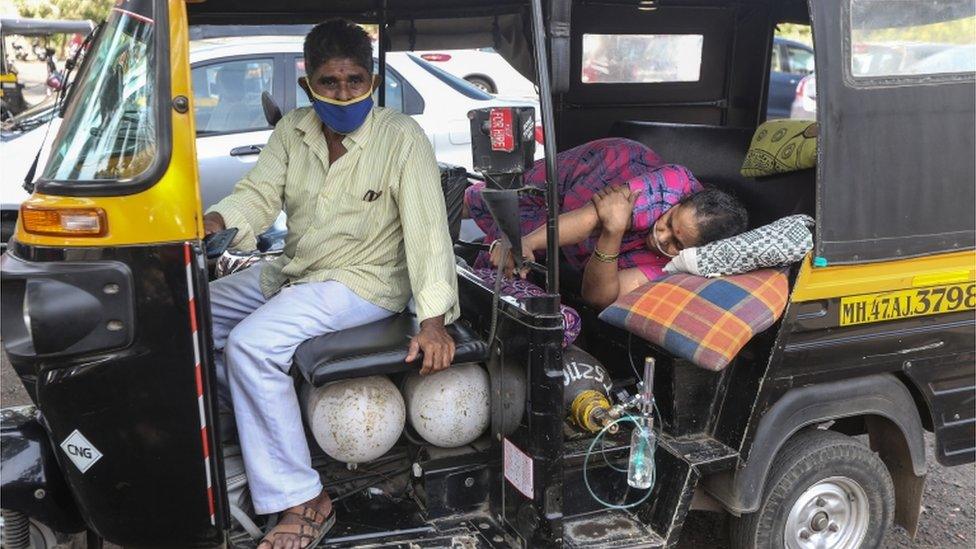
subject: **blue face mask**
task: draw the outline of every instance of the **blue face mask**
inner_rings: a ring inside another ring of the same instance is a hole
[[[362,96],[346,101],[340,101],[324,97],[317,94],[309,88],[309,91],[313,98],[313,108],[320,119],[327,127],[340,134],[349,134],[362,125],[373,106],[372,89]]]

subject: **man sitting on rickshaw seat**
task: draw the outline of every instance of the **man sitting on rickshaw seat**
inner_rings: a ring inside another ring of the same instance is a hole
[[[282,256],[213,282],[210,286],[214,345],[223,406],[233,406],[254,508],[260,515],[284,511],[277,526],[263,539],[258,549],[305,548],[316,545],[336,520],[331,501],[312,465],[298,400],[289,371],[296,347],[312,337],[376,321],[403,310],[412,294],[421,331],[409,342],[408,363],[423,353],[422,374],[448,368],[454,355],[454,343],[444,326],[458,318],[457,282],[438,169],[430,143],[416,121],[398,112],[372,106],[372,92],[380,82],[373,75],[372,42],[362,28],[340,19],[316,25],[305,38],[304,55],[308,76],[299,80],[313,106],[294,110],[281,118],[253,169],[237,184],[234,192],[209,210],[203,221],[207,235],[231,226],[240,229],[234,245],[250,242],[271,224],[282,208],[287,213],[289,230]]]
[[[683,249],[734,236],[747,228],[748,216],[744,206],[734,197],[718,189],[704,187],[686,167],[668,163],[648,147],[636,141],[620,138],[606,138],[589,142],[559,153],[556,160],[558,167],[557,189],[560,201],[559,243],[569,267],[583,272],[582,299],[601,310],[618,298],[663,275],[663,267]],[[540,259],[546,248],[546,201],[543,193],[521,193],[519,203],[523,237],[521,245],[527,259]],[[500,238],[501,234],[481,197],[484,182],[468,188],[465,194],[466,212],[486,234],[487,242]],[[526,186],[546,188],[544,160],[539,160],[524,174]],[[475,262],[476,269],[497,266],[502,259],[499,247],[493,245],[490,253],[482,253]],[[507,262],[509,274],[514,266],[509,256]]]

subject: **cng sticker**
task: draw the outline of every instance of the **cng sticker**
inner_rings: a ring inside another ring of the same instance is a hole
[[[503,466],[505,479],[522,494],[529,499],[534,499],[533,464],[533,459],[512,443],[509,439],[505,438],[503,448]]]
[[[878,322],[944,313],[972,310],[976,310],[976,282],[961,283],[873,294],[868,294],[842,298],[840,304],[839,324],[843,326]]]
[[[61,443],[60,447],[79,470],[83,474],[103,456],[93,444],[76,429]]]

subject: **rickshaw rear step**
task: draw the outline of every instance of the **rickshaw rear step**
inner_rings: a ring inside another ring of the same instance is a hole
[[[628,511],[622,510],[610,510],[584,516],[565,521],[563,526],[564,548],[609,549],[660,547],[665,546],[665,540]]]
[[[455,547],[486,549],[499,549],[517,546],[517,542],[487,514],[476,513],[445,521],[440,521],[420,527],[399,532],[386,532],[381,535],[351,535],[330,537],[323,541],[322,547],[367,549],[372,548],[395,548],[399,549]],[[562,548],[617,549],[662,547],[666,545],[665,540],[630,512],[619,510],[608,510],[564,521]]]
[[[665,451],[680,460],[695,468],[702,474],[710,474],[734,468],[740,453],[705,433],[676,437],[663,433],[658,437],[659,451]],[[581,464],[590,444],[591,438],[566,441],[564,457],[568,463],[577,463]],[[619,452],[615,457],[626,459],[626,453],[629,448],[629,433],[623,432],[613,437],[608,437],[604,451],[609,455]]]
[[[673,541],[678,539],[698,483],[702,476],[734,467],[738,459],[738,453],[733,449],[704,434],[680,437],[663,434],[659,439],[659,446],[655,456],[656,478],[652,493],[644,503],[629,510],[626,516],[636,518],[647,530],[660,539]],[[579,521],[589,521],[595,517],[612,516],[611,524],[619,523],[618,510],[607,511],[591,495],[591,490],[613,504],[635,504],[646,492],[630,490],[626,485],[625,476],[609,467],[609,462],[620,468],[626,468],[629,451],[629,436],[618,435],[612,438],[600,456],[590,459],[587,469],[591,488],[585,487],[582,478],[583,459],[590,443],[584,439],[567,442],[564,458],[563,512],[565,519],[564,534],[568,541],[573,537],[568,526]],[[622,547],[630,547],[627,536],[623,536]],[[636,546],[648,546],[646,540],[640,540]],[[618,547],[618,545],[602,545],[598,543],[596,547]],[[580,542],[579,546],[591,546]]]
[[[706,434],[677,437],[672,437],[664,433],[658,440],[659,448],[666,450],[703,474],[709,474],[734,468],[738,460],[739,452]]]
[[[405,526],[398,531],[373,532],[368,529],[359,529],[353,528],[343,533],[334,531],[321,543],[319,547],[369,549],[389,548],[402,549],[457,547],[468,549],[499,549],[512,547],[517,545],[516,541],[499,526],[487,511],[481,510],[473,513],[458,514],[448,519],[427,522],[417,521],[413,527]]]

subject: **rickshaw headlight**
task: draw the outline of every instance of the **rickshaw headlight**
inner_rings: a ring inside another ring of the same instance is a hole
[[[105,213],[101,208],[45,208],[26,204],[21,206],[21,218],[24,230],[30,234],[65,236],[81,236],[96,237],[105,235],[107,231],[107,225]]]

